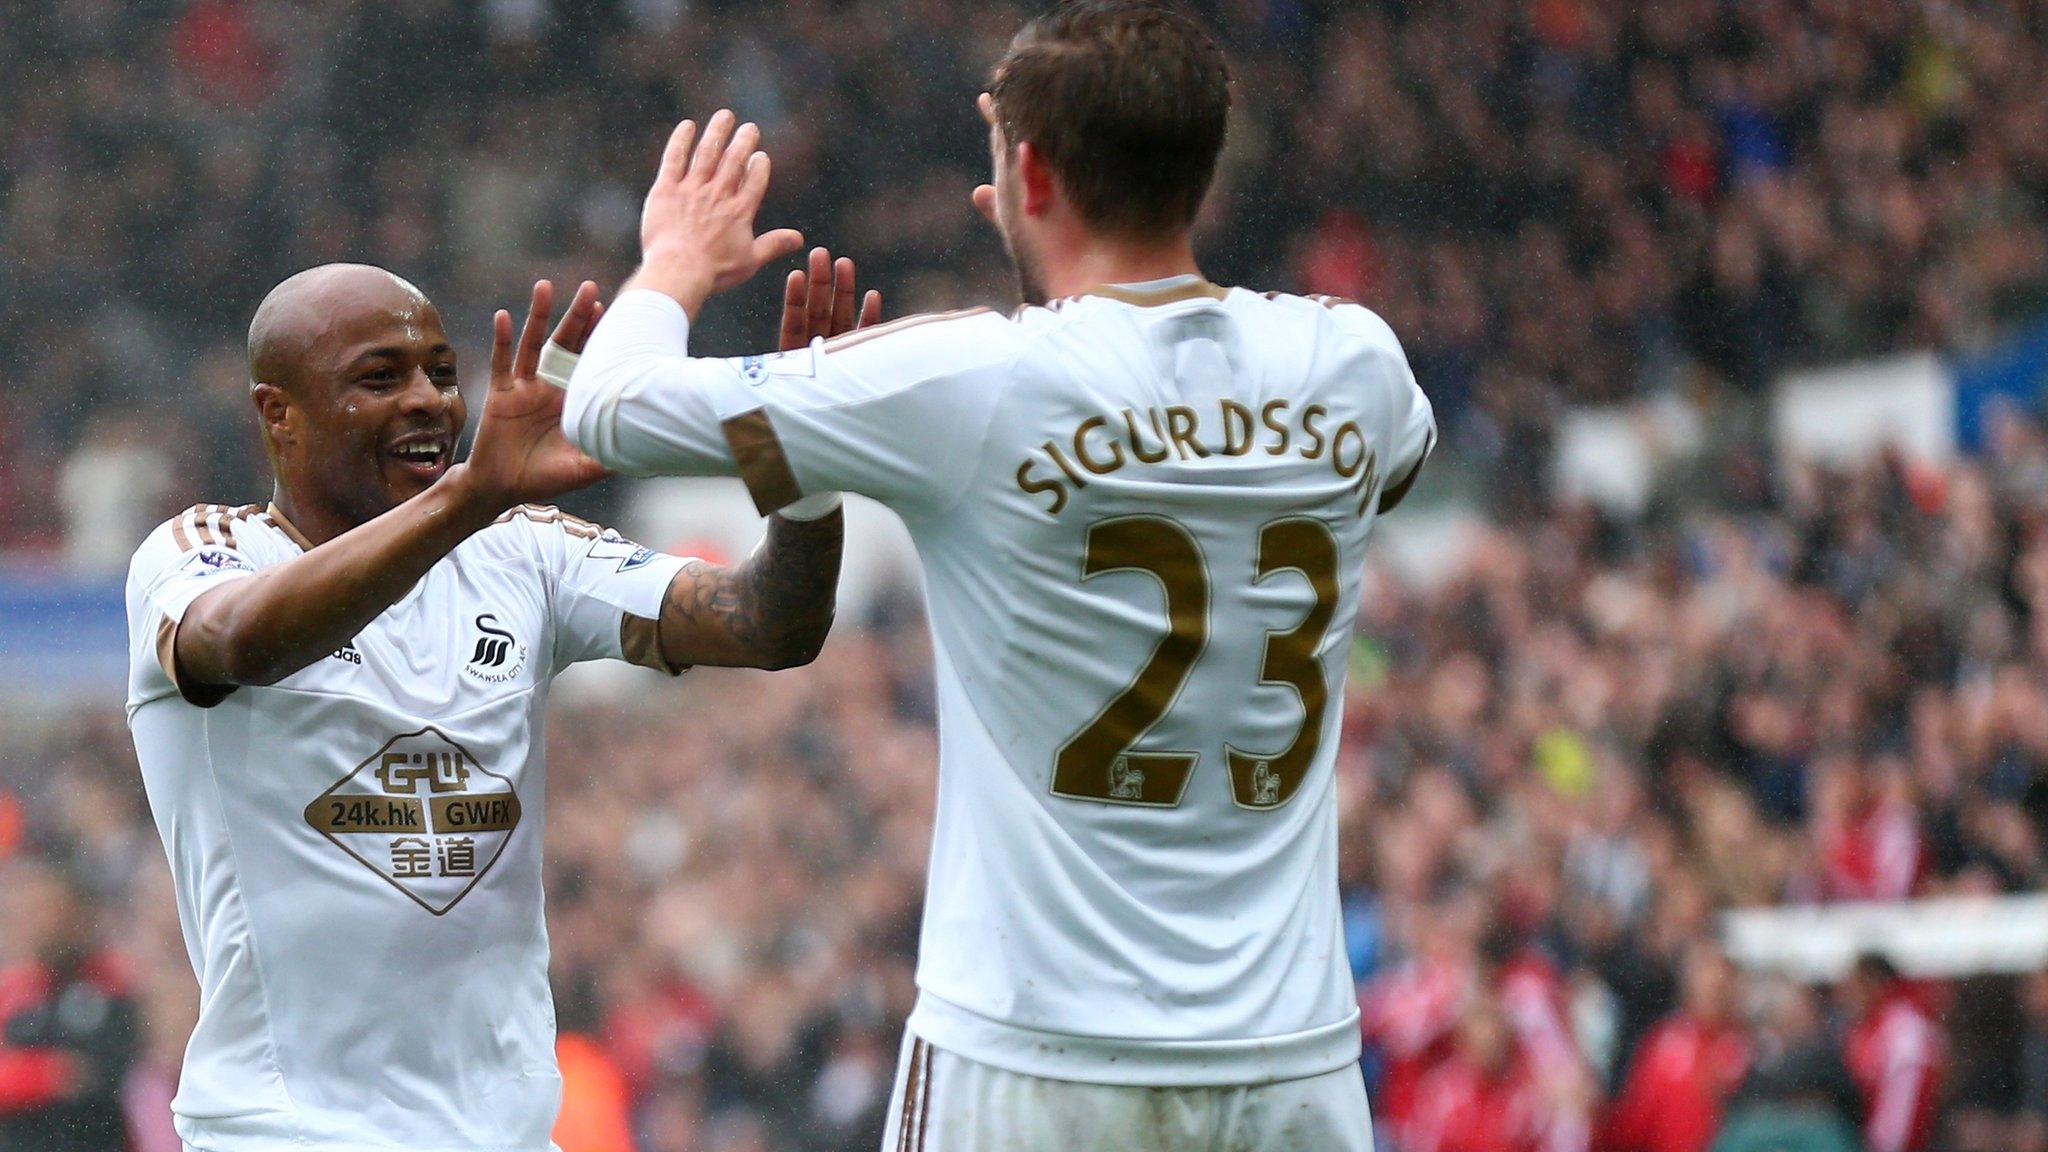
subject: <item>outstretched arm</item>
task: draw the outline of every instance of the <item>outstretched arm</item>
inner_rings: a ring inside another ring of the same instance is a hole
[[[560,430],[561,393],[537,379],[536,370],[552,300],[552,286],[544,280],[535,285],[531,307],[515,354],[511,316],[502,310],[495,315],[490,389],[470,457],[425,491],[397,507],[291,560],[205,592],[187,608],[171,640],[176,677],[188,691],[274,683],[341,647],[418,582],[435,563],[513,504],[545,499],[585,486],[606,472],[567,441]],[[555,338],[580,348],[587,329],[565,319]],[[586,284],[578,296],[594,298],[595,287]]]
[[[833,621],[843,539],[843,517],[836,494],[802,500],[769,517],[766,538],[747,561],[733,566],[694,565],[679,572],[669,588],[657,625],[663,654],[671,663],[780,669],[809,663],[820,651]],[[879,319],[880,295],[870,291],[856,314],[855,266],[849,258],[833,262],[825,248],[811,251],[808,270],[791,271],[786,285],[779,344],[784,351],[805,347],[813,338],[835,336]]]

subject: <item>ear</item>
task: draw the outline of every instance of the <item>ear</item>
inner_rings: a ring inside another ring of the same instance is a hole
[[[1051,167],[1031,143],[1023,142],[1016,145],[1016,159],[1017,171],[1022,187],[1022,206],[1026,215],[1039,216],[1050,210],[1057,195],[1058,183]]]
[[[296,409],[285,389],[271,383],[259,382],[252,387],[251,396],[266,441],[278,445],[289,443],[294,437],[296,421]]]

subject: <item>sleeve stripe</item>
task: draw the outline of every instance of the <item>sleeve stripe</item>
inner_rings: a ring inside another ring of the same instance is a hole
[[[621,654],[627,662],[675,676],[689,670],[690,665],[672,663],[660,648],[659,621],[628,613],[621,614],[620,627]]]
[[[191,551],[194,546],[184,526],[185,517],[190,513],[181,513],[170,521],[174,540],[181,551]]]
[[[160,667],[184,701],[201,708],[213,708],[236,690],[236,685],[213,685],[189,683],[178,674],[175,650],[175,640],[179,623],[163,615],[158,622],[156,654]]]
[[[958,319],[993,311],[985,306],[946,312],[914,315],[883,324],[856,330],[827,340],[823,346],[826,352],[837,352],[885,335],[889,335],[924,324],[941,321]]]
[[[1432,430],[1419,457],[1406,476],[1386,489],[1382,498],[1379,511],[1383,513],[1392,509],[1404,499],[1420,474],[1423,466],[1433,452],[1436,441],[1436,435]]]
[[[765,410],[758,409],[725,420],[722,426],[726,439],[735,459],[738,472],[762,515],[769,515],[803,496],[778,437]]]

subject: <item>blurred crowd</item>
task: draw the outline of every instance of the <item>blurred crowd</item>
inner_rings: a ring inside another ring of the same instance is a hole
[[[247,416],[239,337],[255,302],[282,275],[323,260],[368,259],[401,271],[438,299],[473,365],[488,314],[539,273],[616,285],[634,257],[638,201],[668,125],[724,103],[763,123],[778,169],[768,216],[861,258],[897,313],[1010,296],[1000,251],[966,198],[987,163],[972,98],[1029,3],[870,0],[8,0],[0,8],[0,371],[0,548],[69,544],[77,564],[117,564],[141,529],[195,497],[236,504],[265,492]],[[1345,295],[1379,306],[1403,338],[1456,448],[1509,475],[1539,475],[1558,406],[1709,382],[1749,392],[1795,361],[1972,343],[2005,318],[2037,312],[2047,288],[2048,12],[2024,0],[1658,0],[1189,0],[1227,40],[1238,82],[1236,123],[1199,248],[1216,281]],[[755,286],[699,327],[700,348],[733,353],[766,344],[773,286]]]

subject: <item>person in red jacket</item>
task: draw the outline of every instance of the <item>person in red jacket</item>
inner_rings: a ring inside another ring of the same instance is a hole
[[[1361,1028],[1365,1041],[1383,1060],[1383,1076],[1372,1101],[1375,1117],[1398,1132],[1410,1120],[1420,1080],[1450,1052],[1453,1035],[1479,984],[1476,954],[1476,913],[1469,898],[1461,895],[1417,911],[1415,952],[1397,966],[1385,971],[1360,991]]]
[[[1399,1135],[1403,1152],[1540,1152],[1545,1147],[1549,1108],[1527,1061],[1516,1052],[1510,1020],[1495,996],[1482,994],[1472,1001],[1459,1021],[1449,1053],[1418,1081],[1410,1116]]]
[[[1859,958],[1840,988],[1843,1004],[1852,1019],[1844,1044],[1844,1059],[1863,1099],[1863,1136],[1868,1152],[1924,1152],[1932,1142],[1945,1045],[1940,1027],[1924,1004],[1919,989],[1901,977],[1890,961],[1871,953]]]
[[[1600,1143],[1603,1152],[1706,1152],[1721,1124],[1723,1105],[1746,1071],[1749,1055],[1747,1041],[1735,1018],[1737,976],[1727,957],[1711,944],[1696,944],[1686,954],[1682,976],[1681,1007],[1647,1034],[1636,1050],[1623,1089],[1606,1116]]]
[[[89,903],[74,881],[55,868],[25,861],[0,872],[0,923],[9,937],[23,946],[12,963],[0,968],[0,1149],[33,1149],[37,1152],[116,1152],[127,1143],[120,1091],[139,1044],[137,1013],[115,959],[92,951]]]

